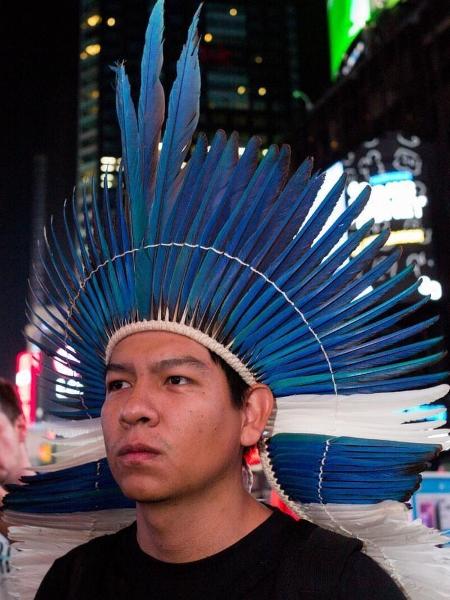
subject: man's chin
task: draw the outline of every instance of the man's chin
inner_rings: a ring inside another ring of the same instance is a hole
[[[168,490],[159,489],[155,486],[143,486],[142,483],[138,483],[134,484],[129,482],[120,482],[120,487],[124,495],[128,498],[136,502],[143,503],[160,503],[168,501],[172,496]]]

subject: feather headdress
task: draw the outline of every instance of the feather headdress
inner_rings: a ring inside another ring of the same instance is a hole
[[[358,254],[353,253],[372,226],[371,221],[355,232],[351,226],[369,199],[368,187],[328,228],[324,228],[345,186],[341,178],[315,209],[311,210],[325,177],[311,174],[311,161],[305,161],[289,179],[289,148],[272,146],[259,162],[259,139],[252,138],[239,158],[237,136],[218,131],[210,145],[200,134],[188,162],[184,164],[198,120],[200,83],[196,13],[177,67],[177,77],[171,92],[161,151],[158,147],[164,116],[164,96],[159,78],[162,62],[163,1],[157,1],[150,19],[142,62],[141,88],[137,114],[123,64],[116,67],[117,109],[122,138],[123,164],[114,203],[105,185],[101,204],[92,190],[92,206],[83,198],[83,224],[79,223],[74,204],[64,209],[67,253],[51,227],[47,236],[45,266],[49,286],[40,282],[46,316],[31,314],[41,333],[35,343],[73,371],[74,386],[60,402],[62,417],[80,420],[64,440],[59,461],[28,480],[29,486],[16,488],[6,501],[12,524],[26,521],[28,528],[12,528],[19,539],[37,540],[36,527],[80,541],[80,535],[70,535],[66,519],[49,517],[49,513],[77,512],[76,524],[117,522],[107,510],[130,506],[109,474],[98,418],[104,398],[104,365],[117,341],[139,330],[164,330],[187,335],[220,355],[247,383],[264,382],[273,390],[277,406],[260,446],[261,460],[271,485],[295,512],[327,528],[362,539],[367,553],[379,560],[412,599],[428,599],[434,570],[449,575],[449,552],[437,547],[445,541],[441,535],[409,521],[404,503],[418,486],[424,465],[450,443],[442,422],[431,420],[436,411],[433,403],[447,394],[448,386],[438,384],[446,374],[413,374],[441,358],[441,352],[431,352],[440,339],[414,342],[414,336],[432,324],[433,320],[402,327],[402,320],[427,301],[413,299],[419,284],[407,285],[408,269],[381,284],[376,284],[398,258],[396,251],[372,265],[388,234],[383,232]],[[419,422],[407,420],[406,410],[416,406],[426,407]],[[445,585],[433,589],[433,598],[449,598]],[[18,564],[28,561],[27,553],[18,553]],[[37,555],[48,557],[41,543]],[[65,347],[66,359],[56,352]]]

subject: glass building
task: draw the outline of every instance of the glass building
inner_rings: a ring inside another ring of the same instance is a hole
[[[202,87],[200,128],[210,135],[219,127],[230,133],[235,129],[240,130],[242,144],[253,134],[261,135],[264,147],[273,142],[288,141],[296,138],[304,106],[299,84],[298,17],[295,1],[287,1],[281,4],[271,0],[262,3],[258,0],[223,2],[210,1],[203,6],[200,27],[203,38],[200,50],[200,58],[202,65]],[[117,179],[116,173],[120,158],[120,135],[115,113],[114,78],[111,65],[124,58],[136,100],[139,78],[139,66],[148,16],[154,1],[142,0],[81,0],[80,22],[79,97],[77,163],[77,178],[79,182],[96,176],[104,186],[105,176],[108,186],[114,187]],[[176,63],[193,13],[198,5],[198,0],[166,0],[165,62],[162,82],[168,91],[176,71]]]

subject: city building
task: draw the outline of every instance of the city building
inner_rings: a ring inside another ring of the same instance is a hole
[[[271,142],[295,140],[304,108],[304,100],[299,81],[298,15],[295,1],[286,1],[282,5],[274,1],[260,2],[256,0],[221,2],[211,0],[203,6],[199,28],[203,36],[200,55],[202,66],[202,87],[200,128],[210,136],[216,129],[223,128],[229,133],[235,129],[240,130],[242,144],[253,134],[260,134],[265,148]],[[116,183],[116,172],[120,158],[120,136],[115,114],[114,81],[111,65],[124,58],[135,96],[139,80],[139,64],[148,16],[153,1],[142,0],[81,0],[80,23],[79,94],[77,169],[79,182],[94,177],[106,180],[112,188]],[[175,75],[177,59],[192,15],[198,5],[198,0],[183,2],[167,0],[166,7],[165,63],[163,71],[163,83],[167,91]]]

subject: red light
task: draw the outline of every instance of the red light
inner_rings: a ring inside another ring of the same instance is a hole
[[[28,424],[33,423],[36,419],[37,391],[37,380],[41,370],[41,354],[38,352],[33,353],[29,352],[22,352],[17,355],[16,364],[16,385],[22,405],[22,409],[26,420]]]

